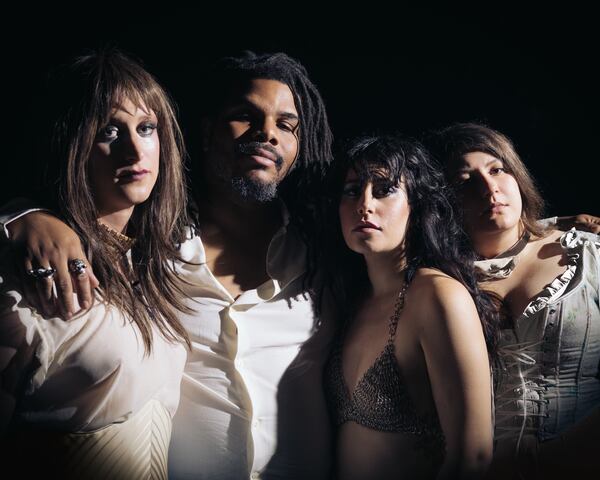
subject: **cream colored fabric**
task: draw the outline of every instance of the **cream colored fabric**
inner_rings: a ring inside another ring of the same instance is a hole
[[[162,480],[167,478],[167,456],[171,430],[171,414],[158,400],[150,400],[142,409],[125,422],[112,424],[93,432],[86,433],[28,432],[17,435],[14,446],[21,451],[38,452],[52,457],[48,465],[21,465],[15,467],[27,473],[29,469],[56,474],[62,478],[77,479],[148,480]]]
[[[146,354],[140,332],[122,313],[98,299],[89,311],[79,311],[70,322],[57,318],[44,318],[24,300],[16,278],[10,269],[10,251],[0,249],[0,435],[10,422],[9,431],[45,431],[83,434],[95,432],[92,438],[107,438],[115,432],[123,432],[122,445],[133,439],[129,435],[144,434],[137,427],[143,423],[144,411],[157,403],[170,417],[175,413],[179,400],[181,379],[187,351],[183,345],[168,342],[156,331],[154,337],[152,353]],[[160,457],[166,458],[168,438],[165,425],[158,430],[162,439]],[[155,427],[148,424],[145,431]],[[147,460],[141,460],[140,469]],[[85,452],[81,450],[83,464]]]

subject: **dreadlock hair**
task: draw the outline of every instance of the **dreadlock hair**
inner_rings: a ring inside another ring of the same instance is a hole
[[[369,287],[365,262],[363,256],[350,250],[345,244],[341,229],[338,210],[342,189],[347,173],[351,169],[355,171],[361,183],[376,180],[388,182],[392,185],[405,185],[410,211],[403,244],[399,246],[400,259],[397,269],[406,268],[406,282],[412,281],[418,269],[424,267],[437,269],[457,280],[470,292],[478,311],[489,353],[494,353],[497,337],[497,314],[491,298],[478,287],[474,266],[475,254],[466,235],[456,220],[442,172],[427,152],[418,142],[395,135],[376,136],[365,136],[351,141],[336,160],[328,176],[331,195],[327,200],[329,234],[324,237],[325,251],[323,258],[326,270],[327,285],[331,288],[342,318],[349,318]]]
[[[316,252],[314,243],[315,231],[322,223],[318,201],[328,165],[332,159],[333,136],[328,121],[324,103],[316,87],[308,77],[305,67],[285,53],[259,54],[246,50],[242,55],[234,57],[226,57],[217,62],[207,74],[205,94],[198,105],[203,117],[210,119],[216,117],[229,95],[252,80],[257,79],[275,80],[287,85],[292,93],[299,118],[299,153],[292,169],[278,187],[278,191],[290,213],[290,221],[308,246],[308,257],[309,271],[313,271],[316,260]],[[196,198],[202,198],[202,184],[201,169],[196,165],[192,165],[193,186],[196,190]]]
[[[81,56],[51,73],[47,87],[45,130],[38,155],[44,163],[39,184],[38,198],[57,213],[79,235],[100,285],[100,293],[104,300],[127,315],[139,330],[147,353],[152,352],[153,324],[166,339],[174,342],[183,340],[190,345],[186,332],[178,319],[178,311],[191,311],[183,302],[184,294],[171,263],[179,258],[178,245],[185,240],[189,220],[186,213],[187,200],[183,162],[185,151],[173,104],[167,93],[139,63],[113,47],[107,48]],[[99,213],[95,204],[90,175],[90,153],[99,132],[109,121],[113,109],[128,99],[139,108],[152,110],[157,116],[157,132],[160,144],[160,167],[156,183],[148,199],[136,206],[127,226],[126,234],[137,240],[131,250],[131,270],[137,281],[133,283],[115,258],[115,252],[120,250],[118,240],[104,230],[98,222]]]

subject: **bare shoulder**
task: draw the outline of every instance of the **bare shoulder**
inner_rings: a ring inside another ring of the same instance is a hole
[[[538,239],[544,244],[555,243],[559,243],[560,239],[565,232],[558,230],[554,229],[550,229],[548,230],[547,230],[545,235]]]
[[[431,268],[419,268],[411,285],[411,290],[414,290],[415,295],[424,300],[443,302],[457,300],[462,300],[465,296],[470,298],[470,295],[466,288],[457,280],[439,270]]]
[[[535,256],[539,258],[544,258],[559,257],[563,255],[563,248],[561,247],[560,240],[565,233],[559,230],[547,230],[544,236],[534,238],[529,242],[532,248],[527,252],[531,256]]]
[[[407,294],[407,305],[409,301],[419,310],[418,317],[423,328],[440,322],[457,321],[453,319],[460,318],[468,319],[477,316],[474,302],[466,287],[457,280],[438,270],[429,268],[423,268],[418,270],[409,289],[410,298]]]

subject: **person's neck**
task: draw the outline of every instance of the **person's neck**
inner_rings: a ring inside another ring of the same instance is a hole
[[[401,268],[399,259],[397,254],[374,254],[365,256],[365,260],[367,268],[367,272],[372,289],[372,297],[383,297],[392,294],[396,295],[405,282],[405,270]]]
[[[277,200],[265,203],[258,203],[243,201],[228,191],[209,190],[205,196],[199,200],[199,221],[201,230],[206,234],[217,232],[236,237],[242,237],[255,234],[260,236],[268,232],[274,233],[282,224],[281,208]]]
[[[481,232],[475,235],[471,235],[473,246],[476,253],[481,257],[489,259],[497,256],[509,249],[518,242],[523,232],[520,223],[509,229],[496,231],[485,232]]]
[[[126,232],[127,225],[133,213],[134,207],[126,209],[112,212],[101,212],[98,218],[97,217],[98,222],[103,224],[113,230],[119,233],[125,234]]]

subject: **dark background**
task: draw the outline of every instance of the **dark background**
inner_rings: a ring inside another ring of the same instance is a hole
[[[439,9],[427,6],[384,10],[365,4],[359,9],[326,13],[306,4],[255,5],[252,10],[240,11],[233,5],[222,5],[222,10],[147,4],[129,5],[103,3],[79,11],[32,7],[4,15],[3,54],[4,98],[4,152],[0,190],[1,200],[27,193],[32,171],[31,151],[37,132],[35,95],[48,69],[87,49],[110,42],[143,60],[147,68],[161,80],[179,104],[186,135],[193,139],[198,126],[193,104],[194,91],[202,86],[201,68],[216,57],[246,49],[261,51],[284,51],[302,61],[324,97],[336,138],[343,139],[365,131],[398,130],[413,136],[455,121],[480,120],[510,136],[536,178],[548,204],[548,213],[555,215],[585,212],[600,215],[597,191],[600,183],[596,165],[598,156],[598,40],[594,14],[576,9],[471,7]]]

